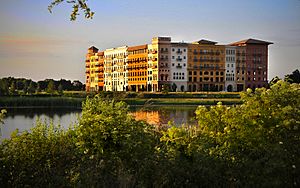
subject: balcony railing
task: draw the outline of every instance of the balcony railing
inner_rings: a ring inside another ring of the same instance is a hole
[[[182,66],[181,65],[177,65],[176,68],[180,68],[181,70]]]
[[[182,61],[182,58],[176,58],[176,61]]]
[[[184,53],[180,50],[177,50],[176,52],[177,54],[181,54]]]

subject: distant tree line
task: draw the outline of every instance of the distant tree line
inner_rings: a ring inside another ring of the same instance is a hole
[[[18,95],[23,94],[25,95],[43,92],[50,93],[50,94],[55,93],[61,93],[64,91],[84,91],[85,89],[85,85],[81,83],[81,82],[77,80],[73,81],[62,79],[60,80],[46,79],[42,81],[38,81],[36,82],[30,79],[21,78],[7,77],[9,78],[4,78],[0,79],[0,96],[9,95]]]

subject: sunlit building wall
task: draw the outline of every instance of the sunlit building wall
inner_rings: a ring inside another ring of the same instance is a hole
[[[98,79],[96,76],[96,63],[98,60],[97,56],[98,50],[96,47],[93,46],[88,49],[88,53],[86,55],[85,67],[86,69],[85,74],[86,72],[86,91],[97,91],[98,89]]]
[[[188,91],[192,92],[203,91],[242,91],[249,87],[253,89],[257,88],[267,86],[268,60],[268,45],[273,43],[254,39],[249,39],[226,45],[219,45],[215,42],[203,39],[192,43],[171,42],[171,37],[154,37],[150,44],[128,47],[126,46],[108,49],[101,52],[94,46],[90,47],[86,56],[85,66],[86,70],[86,91],[147,91],[151,92],[170,91]]]
[[[229,91],[230,92],[235,91],[237,90],[236,85],[236,81],[235,77],[236,71],[236,47],[234,46],[226,46],[225,49],[225,91]]]
[[[127,66],[128,73],[128,82],[129,90],[132,91],[146,91],[147,89],[147,78],[148,72],[147,74],[148,68],[148,45],[142,45],[138,46],[128,47],[128,68]]]
[[[108,49],[104,51],[104,72],[105,70],[104,79],[104,90],[107,91],[127,91],[128,89],[128,72],[127,65],[128,67],[127,58],[128,55],[127,46],[126,46],[121,47]]]
[[[206,40],[201,40],[193,43],[188,44],[188,91],[224,91],[225,79],[225,45],[219,45],[215,42]]]
[[[170,82],[172,91],[180,91],[182,92],[187,91],[188,71],[187,73],[188,61],[188,44],[184,43],[171,43],[171,54],[170,73]]]

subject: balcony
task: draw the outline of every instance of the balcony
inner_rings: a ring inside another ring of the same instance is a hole
[[[175,67],[181,69],[183,67],[180,65],[178,65]]]
[[[176,58],[176,61],[180,61],[181,63],[182,59],[183,58]]]
[[[180,50],[177,50],[176,52],[177,54],[181,54],[184,53]]]
[[[164,61],[168,61],[168,58],[162,58],[159,60]]]
[[[156,54],[158,52],[155,50],[151,52],[153,53],[151,54]]]

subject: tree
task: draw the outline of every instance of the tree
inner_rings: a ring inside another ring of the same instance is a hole
[[[9,89],[8,84],[5,80],[1,79],[0,82],[0,96],[7,95],[9,94]]]
[[[72,82],[73,90],[82,91],[80,90],[85,90],[85,86],[78,80],[75,80]]]
[[[12,82],[9,88],[9,93],[12,95],[14,95],[16,92],[15,82]]]
[[[53,8],[58,5],[65,2],[72,5],[72,11],[70,16],[70,20],[74,22],[79,14],[79,10],[83,11],[85,18],[90,19],[92,19],[94,14],[94,12],[88,7],[87,2],[89,0],[55,0],[51,2],[51,3],[48,7],[49,12],[52,13]]]
[[[28,92],[31,94],[35,92],[36,90],[36,84],[32,81],[31,81],[28,87]]]
[[[25,78],[24,82],[24,86],[23,91],[24,94],[27,94],[29,85],[31,81],[28,83],[28,82]]]
[[[58,91],[61,95],[63,92],[63,85],[60,83],[58,87]]]
[[[7,111],[3,109],[0,111],[0,125],[3,124],[3,120]],[[1,133],[1,129],[0,131]]]
[[[278,76],[276,76],[273,78],[272,79],[269,83],[269,86],[271,86],[277,83],[280,79]]]
[[[53,93],[55,90],[55,84],[53,80],[51,80],[48,82],[47,91],[49,93]]]
[[[300,84],[290,84],[281,80],[268,89],[262,88],[256,89],[254,92],[250,89],[240,95],[245,104],[235,107],[228,107],[221,104],[209,108],[205,107],[199,107],[196,112],[197,119],[199,123],[199,142],[193,146],[202,149],[206,145],[204,148],[210,155],[226,160],[230,168],[226,170],[229,175],[228,179],[235,179],[238,188],[247,186],[254,187],[278,187],[299,185],[300,181],[300,169],[296,168],[300,165],[300,152],[299,148],[300,142]],[[205,143],[201,142],[206,137]]]
[[[298,69],[297,69],[291,74],[285,75],[284,81],[285,80],[286,82],[293,83],[300,83],[300,73]]]

